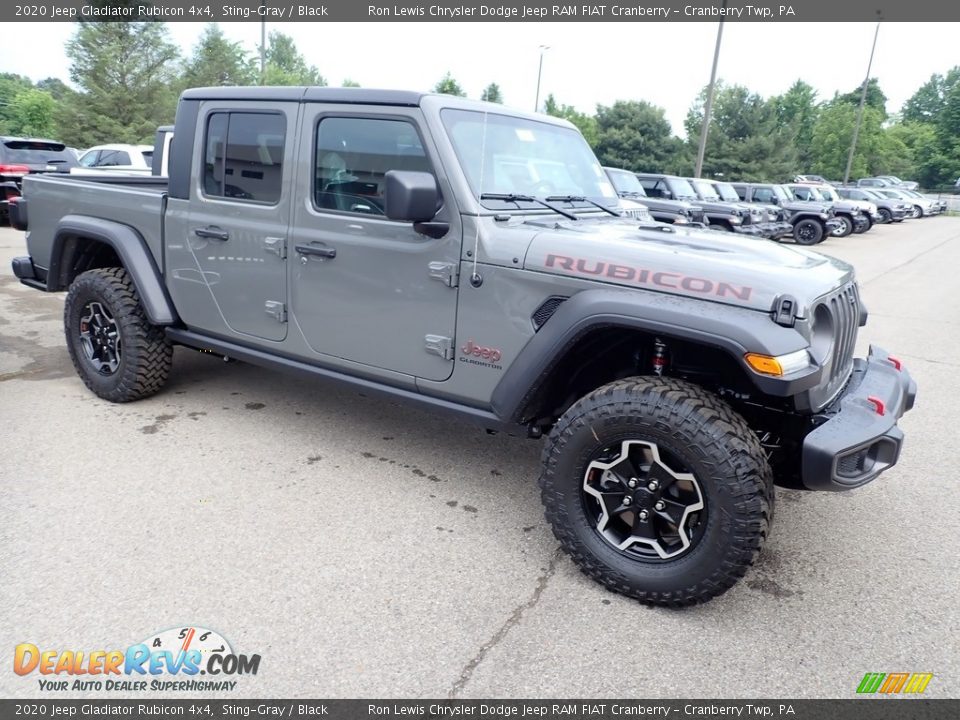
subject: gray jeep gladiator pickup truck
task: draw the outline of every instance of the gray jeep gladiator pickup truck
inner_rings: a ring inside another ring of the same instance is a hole
[[[26,234],[29,255],[13,260],[13,271],[26,285],[50,292],[67,290],[64,313],[66,344],[79,376],[97,396],[115,402],[135,401],[162,390],[177,345],[331,381],[475,422],[486,429],[545,438],[540,485],[547,518],[562,547],[585,573],[613,590],[652,604],[680,606],[707,600],[734,585],[755,559],[773,518],[774,483],[813,490],[849,490],[871,481],[898,461],[903,438],[897,419],[913,405],[917,387],[898,359],[873,346],[865,359],[853,358],[856,335],[867,319],[851,266],[817,254],[759,239],[665,225],[643,225],[617,214],[617,194],[581,134],[566,121],[458,98],[410,92],[313,88],[194,88],[182,94],[166,178],[27,176],[13,220]]]

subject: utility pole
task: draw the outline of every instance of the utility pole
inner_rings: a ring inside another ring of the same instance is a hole
[[[881,21],[877,20],[875,32],[866,75],[863,86],[859,105],[850,149],[843,179],[843,185],[848,184],[851,171],[863,115],[874,55]]]
[[[539,65],[538,72],[535,105],[534,112],[539,112],[539,103],[540,89],[544,52],[550,48],[551,46],[541,45],[539,46],[540,52]]]
[[[265,85],[265,63],[266,41],[266,24],[265,19],[266,15],[265,10],[266,4],[266,0],[261,0],[260,4],[261,10],[261,32],[260,55],[260,85]]]
[[[715,88],[715,84],[724,22],[722,14],[718,28],[710,80],[704,111],[704,116],[699,143],[694,175],[696,178],[701,176],[705,153],[705,149],[711,117]],[[723,0],[721,8],[726,10],[727,0]]]

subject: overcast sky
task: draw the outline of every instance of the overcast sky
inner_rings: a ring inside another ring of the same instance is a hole
[[[552,91],[559,101],[592,113],[595,104],[609,104],[618,99],[643,99],[665,108],[676,133],[682,135],[684,117],[698,91],[708,82],[717,28],[717,23],[409,23],[279,23],[266,26],[292,35],[303,54],[334,85],[349,77],[366,87],[429,89],[449,70],[471,97],[478,97],[487,83],[498,82],[508,105],[533,110],[541,45],[551,46],[544,53],[541,100]],[[864,78],[875,25],[871,23],[787,23],[726,22],[718,74],[725,82],[742,84],[767,97],[784,92],[798,77],[812,85],[822,99],[854,89]],[[926,23],[882,24],[872,72],[888,98],[888,111],[896,113],[915,90],[935,72],[942,73],[960,62],[960,23]],[[19,73],[36,81],[52,75],[69,82],[69,65],[62,48],[74,30],[71,23],[10,23],[0,49],[0,71]],[[226,34],[254,52],[260,37],[260,23],[221,23]],[[173,38],[187,53],[196,42],[204,25],[175,22],[168,25]]]

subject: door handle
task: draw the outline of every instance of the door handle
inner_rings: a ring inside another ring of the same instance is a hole
[[[226,231],[216,226],[211,226],[203,228],[195,228],[193,232],[199,237],[204,238],[225,241],[229,240],[229,233]]]
[[[336,257],[336,249],[321,245],[298,245],[295,246],[295,250],[300,254],[305,256],[310,255],[318,256],[324,258],[332,259]]]

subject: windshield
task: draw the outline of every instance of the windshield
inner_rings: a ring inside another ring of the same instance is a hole
[[[915,191],[901,188],[899,191],[902,195],[913,198],[921,198],[924,197]]]
[[[628,171],[620,170],[608,170],[607,172],[614,187],[618,193],[629,194],[634,194],[642,196],[647,196],[644,189],[636,175]]]
[[[889,199],[878,192],[874,190],[862,190],[861,192],[869,199],[877,199],[884,200]]]
[[[782,186],[778,185],[773,186],[773,191],[777,198],[781,201],[788,201],[793,200],[793,195]]]
[[[669,178],[668,181],[670,189],[675,199],[688,200],[697,200],[698,196],[690,182],[683,178]]]
[[[704,180],[693,180],[692,183],[696,190],[700,198],[707,200],[720,200],[720,197],[717,193],[712,184]]]
[[[718,182],[714,184],[714,186],[719,194],[720,198],[725,201],[736,202],[740,202],[740,198],[734,188],[728,183]]]
[[[585,140],[576,130],[544,122],[497,114],[445,108],[441,117],[472,190],[476,195],[487,194],[527,195],[540,197],[568,195],[588,198],[608,206],[615,206],[618,199],[613,187]],[[484,206],[502,206],[504,199],[483,200]]]

